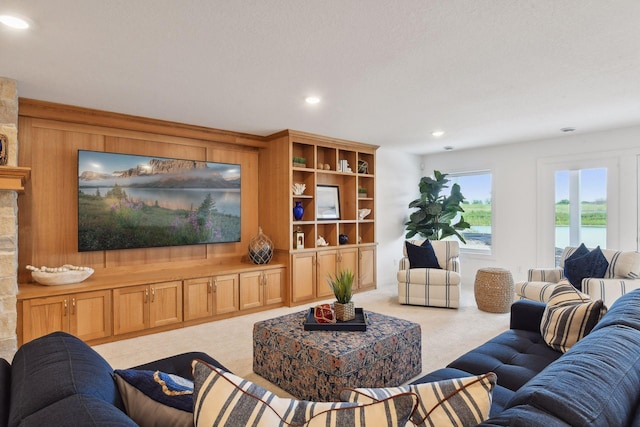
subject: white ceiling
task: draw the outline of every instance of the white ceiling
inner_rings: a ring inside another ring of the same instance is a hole
[[[640,124],[640,0],[327,0],[0,0],[0,13],[14,12],[29,19],[33,27],[23,32],[0,27],[0,75],[18,80],[19,96],[266,136],[286,128],[370,143],[414,153],[438,152],[447,144],[457,149],[559,136],[561,127],[576,127],[578,133]],[[302,102],[310,93],[319,95],[323,102],[313,107]],[[437,140],[430,133],[439,128],[448,133]]]

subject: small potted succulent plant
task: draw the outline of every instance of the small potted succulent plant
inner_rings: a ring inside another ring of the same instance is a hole
[[[352,300],[354,275],[352,271],[347,269],[339,272],[333,277],[330,273],[327,281],[333,292],[336,299],[334,303],[335,312],[337,320],[344,321],[353,320],[355,317],[355,311],[354,304]]]

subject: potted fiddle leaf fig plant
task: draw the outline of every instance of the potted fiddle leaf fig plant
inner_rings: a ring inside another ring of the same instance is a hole
[[[353,320],[355,317],[355,308],[352,300],[354,275],[352,271],[347,269],[339,272],[333,277],[330,273],[327,281],[334,294],[336,300],[334,303],[335,314],[337,320],[344,321]]]
[[[434,169],[434,177],[422,177],[419,184],[420,198],[413,201],[409,204],[409,208],[415,208],[419,210],[412,212],[406,225],[406,238],[408,239],[418,234],[424,238],[435,240],[440,240],[454,235],[464,243],[467,243],[459,231],[471,228],[470,224],[462,216],[454,223],[459,214],[463,213],[464,209],[460,205],[465,199],[461,192],[459,184],[452,184],[450,195],[441,194],[444,188],[450,188],[446,185],[450,180],[445,177],[448,175]]]

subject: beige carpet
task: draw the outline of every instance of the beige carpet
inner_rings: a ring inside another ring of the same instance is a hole
[[[238,375],[253,381],[284,397],[289,395],[253,372],[252,367],[252,331],[254,322],[290,313],[308,309],[312,304],[293,307],[285,307],[160,333],[94,346],[97,351],[115,368],[126,368],[179,353],[191,351],[202,351],[212,356]],[[443,367],[455,358],[509,328],[509,313],[499,314],[483,312],[477,308],[473,292],[473,285],[463,285],[460,309],[449,309],[400,305],[397,301],[397,285],[383,285],[376,290],[357,294],[353,297],[357,307],[409,320],[420,324],[422,329],[422,369],[424,374]]]

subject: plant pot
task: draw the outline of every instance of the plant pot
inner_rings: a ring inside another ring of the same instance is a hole
[[[337,320],[342,321],[347,321],[355,319],[355,307],[353,302],[351,302],[344,304],[337,302],[334,302],[335,315]]]

